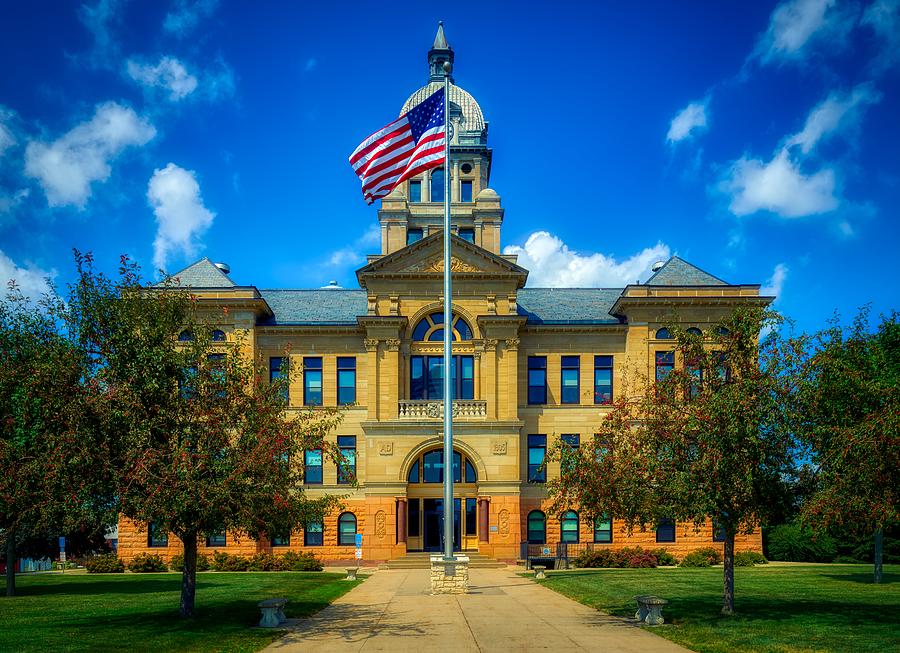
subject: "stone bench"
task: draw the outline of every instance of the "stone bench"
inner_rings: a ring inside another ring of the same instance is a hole
[[[635,617],[638,621],[652,626],[665,624],[665,621],[662,615],[662,609],[667,604],[667,600],[651,595],[643,595],[635,597],[638,607]]]
[[[350,568],[346,568],[346,572],[347,574],[345,580],[357,580],[357,574],[360,567],[354,567]]]
[[[533,565],[532,568],[535,573],[534,579],[546,579],[546,573],[545,575],[546,566],[540,565]]]
[[[286,617],[284,613],[284,607],[288,601],[286,598],[271,598],[258,603],[258,607],[261,609],[262,617],[259,623],[259,627],[272,628],[277,627],[286,621]]]

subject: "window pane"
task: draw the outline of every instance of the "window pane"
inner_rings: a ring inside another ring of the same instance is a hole
[[[273,535],[270,542],[273,547],[281,547],[290,545],[290,535]]]
[[[461,454],[457,452],[453,452],[453,479],[454,483],[461,483]]]
[[[355,403],[356,399],[356,374],[355,370],[338,370],[338,405],[347,405]]]
[[[473,498],[466,498],[465,519],[465,534],[471,536],[476,535],[477,515],[477,499]]]
[[[345,513],[340,516],[338,524],[338,544],[342,546],[351,546],[355,545],[356,526],[356,517],[351,513]]]
[[[661,519],[656,530],[656,542],[660,543],[667,542],[676,542],[675,524],[672,519]]]
[[[431,176],[431,181],[430,196],[431,202],[443,202],[444,198],[444,173],[443,169],[439,168],[434,170]]]
[[[439,450],[426,453],[423,458],[424,483],[443,483],[443,452]]]
[[[322,450],[307,450],[305,454],[304,479],[307,484],[320,484],[323,482],[322,469]]]
[[[674,352],[656,352],[656,381],[663,381],[674,368]]]
[[[441,329],[437,329],[430,334],[427,341],[436,342],[442,342],[444,338],[444,328],[439,328]]]
[[[426,399],[425,386],[425,379],[424,360],[422,356],[413,356],[410,360],[410,398],[414,400]]]
[[[610,543],[612,540],[612,521],[606,516],[604,516],[595,520],[594,541],[600,543]]]
[[[224,532],[206,537],[206,547],[226,547],[226,536]]]
[[[470,461],[466,460],[465,469],[465,483],[475,483],[477,480],[477,475],[476,471],[474,467]]]
[[[412,337],[412,341],[423,341],[427,332],[431,328],[431,324],[425,319],[422,319],[416,326],[413,332]]]
[[[305,546],[323,546],[323,526],[321,523],[315,522],[307,525],[304,532],[304,542]]]
[[[572,511],[567,511],[563,516],[561,522],[561,542],[577,543],[579,540],[579,530],[578,517],[576,513]]]
[[[444,323],[444,316],[443,312],[435,312],[437,313],[432,313],[429,317],[431,321],[434,325],[439,325]]]
[[[421,180],[409,181],[409,202],[421,202]],[[419,236],[421,239],[421,230],[419,230]]]
[[[545,517],[543,513],[539,511],[533,511],[528,515],[527,522],[527,538],[529,543],[541,544],[545,543],[546,538],[545,525]]]
[[[222,342],[226,341],[226,336],[223,330],[214,330],[212,333],[211,338],[213,342]]]
[[[460,195],[460,202],[472,202],[472,193],[473,185],[471,180],[464,180],[461,182]]]
[[[528,404],[546,404],[546,370],[540,369],[532,369],[528,371]]]
[[[418,537],[420,533],[419,525],[420,505],[420,501],[417,497],[409,500],[408,504],[407,527],[407,535],[410,537]]]
[[[571,447],[577,449],[580,445],[580,434],[562,434],[560,437],[562,441],[569,445]]]
[[[419,483],[419,462],[417,459],[410,468],[408,476],[408,483]]]
[[[579,403],[579,369],[563,368],[561,374],[561,402],[568,404]]]
[[[355,436],[338,436],[337,441],[343,461],[338,467],[338,476],[337,480],[339,484],[350,484],[356,473],[356,440]]]
[[[431,356],[427,358],[427,394],[426,399],[439,399],[443,397],[443,357],[437,356]]]
[[[458,234],[460,238],[474,244],[475,238],[475,234],[473,229],[459,229]]]
[[[455,329],[459,335],[459,339],[464,341],[472,339],[472,331],[470,327],[466,321],[461,318],[457,318],[454,324]]]

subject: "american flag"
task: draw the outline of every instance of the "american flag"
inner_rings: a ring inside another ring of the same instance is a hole
[[[362,183],[362,192],[368,204],[387,195],[402,182],[424,171],[442,165],[445,159],[444,112],[444,92],[442,88],[386,126],[366,138],[350,156],[349,161]]]

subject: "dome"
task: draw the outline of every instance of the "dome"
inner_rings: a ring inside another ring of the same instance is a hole
[[[499,199],[499,194],[491,188],[485,188],[479,192],[476,197],[476,200],[482,200]]]
[[[485,123],[482,111],[474,97],[462,88],[450,83],[449,103],[458,106],[462,113],[459,128],[464,131],[475,132],[484,131]],[[441,88],[443,84],[442,82],[430,82],[409,96],[402,108],[400,115],[404,114]]]

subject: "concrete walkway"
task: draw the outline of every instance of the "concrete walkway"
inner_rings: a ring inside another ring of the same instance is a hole
[[[470,593],[462,596],[430,596],[429,570],[379,570],[360,585],[311,618],[287,621],[291,632],[264,650],[279,653],[310,651],[324,652],[377,651],[431,653],[435,651],[594,651],[632,653],[667,653],[687,650],[621,619],[604,614],[569,599],[511,571],[500,569],[472,569],[470,573]]]

